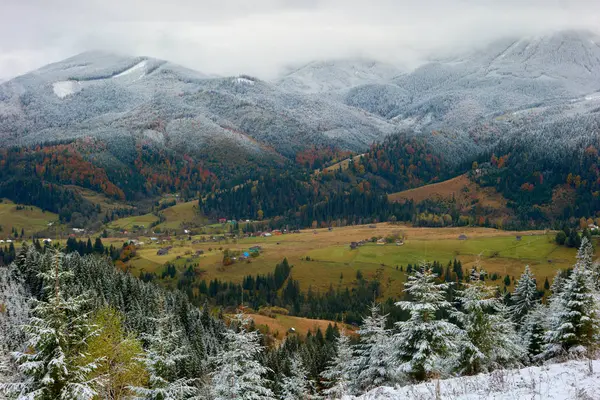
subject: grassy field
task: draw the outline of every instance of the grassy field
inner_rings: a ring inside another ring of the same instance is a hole
[[[427,185],[421,187],[400,192],[388,195],[389,201],[400,201],[409,199],[417,203],[427,199],[450,199],[454,198],[457,202],[461,210],[466,211],[470,210],[473,206],[485,207],[489,211],[494,210],[496,216],[506,216],[512,213],[506,206],[507,202],[505,198],[493,188],[489,187],[484,188],[478,185],[469,179],[466,174],[441,182]]]
[[[274,338],[281,340],[285,337],[290,328],[294,328],[297,333],[303,336],[307,334],[308,331],[315,331],[318,327],[324,333],[330,323],[333,327],[336,323],[328,320],[320,320],[283,315],[277,314],[272,317],[259,314],[247,314],[247,316],[253,319],[257,327],[263,332],[267,332],[273,335]]]
[[[198,213],[198,200],[193,201],[178,203],[173,206],[166,208],[159,212],[164,216],[165,221],[155,226],[153,229],[162,231],[167,230],[181,230],[185,227],[198,227],[205,223],[207,220]],[[141,226],[142,224],[146,229],[159,220],[158,216],[150,213],[143,215],[123,218],[113,221],[107,225],[108,228],[121,230],[126,229],[132,230],[135,225]]]
[[[26,206],[21,210],[17,210],[17,204],[5,199],[0,204],[0,226],[2,226],[2,230],[0,233],[0,238],[8,237],[14,227],[20,235],[21,229],[24,229],[26,236],[48,229],[48,224],[51,222],[57,223],[58,219],[58,215],[50,212],[44,212],[39,208],[32,206]]]
[[[198,213],[198,201],[194,200],[183,203],[179,203],[171,207],[165,209],[161,212],[166,219],[166,221],[156,226],[162,230],[167,229],[182,229],[182,224],[186,224],[189,226],[199,226],[207,221],[207,220]]]
[[[135,216],[123,218],[118,219],[108,224],[108,228],[112,229],[121,230],[130,230],[134,228],[134,226],[143,226],[147,228],[153,223],[159,220],[158,217],[152,214],[144,214],[146,215]]]
[[[359,269],[367,279],[376,277],[382,282],[385,296],[401,294],[406,274],[397,267],[422,261],[439,261],[445,264],[455,258],[461,260],[464,268],[470,268],[477,260],[490,273],[518,278],[527,263],[531,266],[541,286],[547,276],[551,280],[557,269],[573,266],[576,250],[556,245],[553,240],[554,234],[537,231],[516,233],[485,228],[414,228],[400,225],[378,224],[375,229],[364,226],[337,228],[331,231],[323,229],[279,236],[202,243],[193,245],[189,240],[177,240],[172,242],[173,248],[168,255],[157,256],[158,248],[167,244],[143,246],[137,253],[139,257],[131,262],[132,273],[137,274],[142,269],[148,272],[161,273],[164,263],[170,261],[179,266],[186,264],[198,264],[203,279],[210,280],[215,278],[239,282],[247,275],[264,274],[272,272],[276,263],[286,257],[293,266],[292,276],[300,282],[303,291],[311,286],[316,290],[325,291],[331,286],[353,286],[356,282],[356,274]],[[259,244],[263,249],[259,257],[222,267],[223,250],[242,251]],[[354,250],[349,249],[349,242],[398,233],[406,238],[403,246],[393,244],[379,245],[371,242]],[[201,248],[206,253],[195,258],[190,255]],[[468,239],[463,241],[457,238],[464,233]],[[520,241],[515,240],[517,235],[523,236]]]

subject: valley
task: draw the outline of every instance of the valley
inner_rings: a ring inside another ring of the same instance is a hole
[[[460,45],[415,61],[392,63],[363,56],[316,59],[282,66],[278,76],[260,77],[243,74],[219,76],[146,55],[86,51],[0,83],[0,398],[80,399],[258,399],[359,398],[432,397],[433,390],[485,397],[487,388],[456,388],[462,384],[502,380],[504,370],[534,374],[542,387],[543,364],[589,359],[590,377],[600,352],[600,263],[597,258],[600,230],[600,35],[587,30],[557,30],[530,35],[500,37],[459,51]],[[495,384],[495,389],[529,394],[537,384]],[[575,384],[578,399],[592,398]],[[582,375],[580,363],[564,365]],[[270,58],[258,53],[251,56],[267,63]],[[560,375],[562,366],[547,369]]]

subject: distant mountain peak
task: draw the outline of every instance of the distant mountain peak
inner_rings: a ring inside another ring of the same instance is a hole
[[[383,83],[388,81],[405,71],[401,68],[385,62],[363,57],[345,58],[312,61],[302,66],[288,69],[276,82],[279,86],[288,90],[306,93],[313,93],[328,92],[347,89],[364,84]]]

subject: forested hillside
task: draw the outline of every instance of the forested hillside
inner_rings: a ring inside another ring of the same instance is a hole
[[[211,217],[261,219],[299,226],[327,225],[338,220],[348,224],[393,219],[422,224],[507,226],[513,228],[575,226],[580,218],[596,219],[598,210],[598,96],[593,85],[600,82],[599,37],[586,31],[562,31],[543,36],[500,40],[474,51],[426,63],[411,71],[372,60],[336,60],[310,63],[269,82],[245,75],[221,78],[207,75],[150,57],[129,57],[100,52],[86,52],[0,84],[0,196],[58,213],[62,222],[96,227],[112,217],[71,187],[87,188],[125,203],[130,213],[145,214],[162,194],[178,194],[186,200],[199,199],[203,212]],[[476,206],[468,210],[452,200],[394,204],[385,195],[467,174],[475,183],[496,188],[508,201],[510,216],[503,219]],[[344,168],[325,168],[341,162]]]

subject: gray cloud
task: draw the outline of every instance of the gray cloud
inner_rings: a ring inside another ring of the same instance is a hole
[[[596,0],[287,0],[101,0],[2,0],[0,20],[0,79],[14,76],[87,50],[99,49],[134,55],[146,55],[166,59],[204,72],[225,75],[247,73],[266,78],[272,77],[286,65],[302,63],[316,59],[363,56],[410,66],[418,64],[429,54],[440,52],[459,52],[502,36],[542,34],[548,31],[568,28],[595,29],[600,26],[600,1]]]

